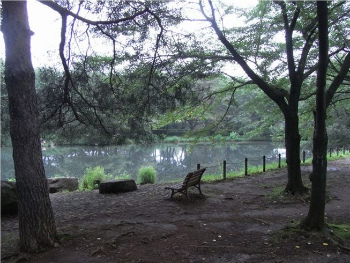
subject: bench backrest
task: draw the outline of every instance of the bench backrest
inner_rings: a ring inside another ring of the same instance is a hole
[[[202,176],[206,169],[207,168],[204,168],[197,170],[193,172],[188,173],[184,180],[183,185],[183,187],[188,187],[193,186],[199,184],[200,181]]]

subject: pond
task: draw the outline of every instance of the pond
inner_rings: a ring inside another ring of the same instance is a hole
[[[136,180],[138,171],[141,166],[152,166],[158,171],[157,182],[168,182],[172,180],[182,178],[189,172],[196,169],[198,163],[202,167],[209,167],[205,174],[222,173],[222,164],[225,159],[227,163],[227,173],[236,170],[241,170],[244,166],[244,159],[248,158],[249,165],[261,165],[263,156],[266,156],[267,163],[272,162],[277,162],[278,154],[281,154],[282,159],[285,159],[285,151],[283,143],[271,142],[253,142],[231,142],[216,144],[155,144],[150,146],[140,145],[106,146],[85,146],[63,147],[53,147],[43,148],[43,160],[47,177],[75,177],[82,178],[87,168],[98,166],[102,166],[106,172],[115,176],[127,175]],[[14,167],[12,157],[12,148],[3,147],[1,150],[1,168],[2,180],[6,180],[10,178],[14,178]]]

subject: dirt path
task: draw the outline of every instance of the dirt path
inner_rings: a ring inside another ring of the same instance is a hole
[[[183,196],[169,201],[170,191],[164,189],[165,185],[150,185],[138,186],[138,191],[116,195],[100,195],[97,191],[51,194],[58,229],[62,242],[60,246],[44,253],[33,255],[18,255],[15,244],[18,238],[18,222],[16,217],[3,217],[1,222],[2,232],[2,262],[10,262],[14,259],[18,259],[41,263],[135,262],[212,262],[244,262],[248,263],[259,262],[350,262],[350,255],[339,250],[325,238],[321,238],[314,233],[285,234],[279,235],[279,230],[288,224],[302,220],[307,215],[309,201],[272,194],[274,189],[282,188],[286,182],[286,171],[283,169],[253,176],[209,184],[203,184],[202,188],[205,196],[199,196],[194,189],[188,202]],[[328,190],[333,199],[326,205],[327,223],[350,223],[350,158],[329,163],[328,180]],[[303,177],[305,184],[309,183],[307,178],[311,167],[303,167]],[[346,245],[350,247],[350,240]]]

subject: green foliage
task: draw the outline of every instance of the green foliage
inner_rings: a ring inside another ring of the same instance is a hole
[[[342,151],[341,151],[337,154],[334,150],[330,156],[330,152],[328,150],[327,157],[327,161],[332,161],[341,159],[346,158],[350,156],[350,151],[346,150],[345,153]],[[312,157],[310,157],[304,160],[306,161],[300,164],[304,166],[307,165],[311,165],[312,163]]]
[[[172,54],[174,46],[180,54],[191,54],[193,58],[182,61],[172,59],[158,63],[166,68],[149,68],[153,61],[146,61],[142,53],[150,46],[139,44],[147,42],[155,22],[150,15],[138,21],[139,29],[132,22],[110,30],[111,35],[122,33],[130,40],[131,48],[135,48],[134,52],[127,51],[123,48],[117,48],[115,58],[98,54],[86,57],[75,54],[77,59],[71,66],[71,75],[75,85],[69,94],[71,105],[63,103],[64,73],[55,67],[44,67],[36,70],[36,82],[42,134],[46,141],[52,140],[57,144],[126,144],[129,138],[145,140],[155,140],[151,129],[171,128],[194,134],[201,130],[206,132],[199,135],[205,139],[188,139],[198,141],[210,141],[207,135],[218,134],[210,140],[223,141],[227,139],[219,137],[229,134],[230,140],[244,139],[284,139],[284,118],[277,105],[270,100],[256,85],[240,85],[247,80],[236,75],[233,79],[215,73],[215,66],[209,66],[209,58],[213,55],[227,57],[226,49],[219,49],[216,40],[209,33],[200,31],[177,42],[165,41],[169,47],[159,47],[164,54]],[[231,43],[243,57],[255,61],[257,73],[270,85],[286,92],[290,89],[290,83],[284,61],[279,63],[281,57],[285,57],[284,30],[280,5],[273,2],[262,1],[252,10],[240,10],[231,3],[217,3],[216,7],[223,17],[234,13],[246,18],[246,24],[238,28],[225,27],[225,34]],[[349,141],[349,119],[350,105],[346,99],[348,86],[343,85],[332,106],[328,108],[328,132],[330,144],[343,144]],[[314,96],[315,78],[311,74],[304,82],[301,91],[301,97],[310,99],[300,102],[300,133],[303,139],[312,140],[313,124]],[[305,37],[315,18],[315,3],[298,3],[286,2],[286,11],[290,19],[296,7],[301,8],[293,37],[294,47],[299,50],[304,46]],[[349,4],[330,3],[330,19],[333,25],[330,30],[330,46],[335,50],[342,50],[349,26],[347,16]],[[8,100],[4,80],[1,84],[2,143],[10,146],[9,127]],[[163,17],[169,24],[177,24],[180,20],[181,12],[162,2],[149,3],[151,8],[167,15]],[[332,65],[329,70],[330,75],[335,76],[344,60],[343,52],[331,57]],[[312,69],[317,59],[317,45],[313,45],[306,60],[306,68]],[[116,4],[119,10],[125,10],[125,14],[143,8],[143,4],[134,2],[132,7],[125,3]],[[114,7],[105,11],[112,16],[118,16],[124,12],[113,13]],[[101,5],[89,3],[100,13]],[[166,138],[166,142],[178,142],[177,138]],[[113,64],[118,65],[118,69],[109,67]],[[212,64],[221,65],[216,59]],[[5,68],[1,62],[1,72]],[[82,126],[77,119],[84,121]],[[109,72],[118,72],[112,76]],[[296,56],[295,61],[302,60]]]
[[[350,156],[350,152],[348,150],[346,153],[345,151],[345,155],[343,152],[339,152],[339,154],[333,152],[331,156],[330,157],[328,152],[327,161],[331,161],[345,158]]]
[[[278,244],[285,241],[290,240],[297,236],[305,236],[305,234],[306,232],[299,227],[299,222],[293,221],[283,228],[274,232],[273,239],[274,243]]]
[[[145,166],[140,168],[138,173],[138,177],[140,184],[152,184],[155,182],[157,174],[156,170],[151,166]]]
[[[348,224],[327,224],[328,227],[332,232],[335,235],[339,238],[343,240],[350,239],[350,225]]]
[[[267,195],[267,198],[272,201],[279,201],[283,200],[286,195],[286,193],[284,191],[285,187],[279,186],[277,187],[273,187],[271,192]]]
[[[225,141],[225,137],[220,134],[216,135],[215,135],[213,139],[215,141],[221,142]]]
[[[178,143],[180,140],[181,139],[177,136],[169,136],[171,137],[166,137],[164,140],[164,142],[169,143]]]
[[[230,132],[229,139],[232,140],[239,140],[240,138],[240,137],[237,133],[233,131],[234,132]]]
[[[97,166],[93,168],[87,168],[82,180],[80,187],[80,190],[91,190],[96,189],[99,187],[98,186],[95,182],[95,180],[98,180],[103,181],[111,178],[112,176],[108,174],[105,173],[104,168],[100,166]]]
[[[202,179],[200,180],[207,182],[214,182],[222,179],[222,175],[220,174],[203,174]]]

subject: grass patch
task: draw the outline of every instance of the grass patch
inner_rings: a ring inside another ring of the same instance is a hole
[[[208,183],[212,182],[217,181],[221,179],[222,179],[222,175],[218,174],[203,174],[202,178],[201,180],[206,182],[210,182]]]
[[[349,157],[350,157],[350,152],[342,153],[344,152],[339,152],[339,154],[333,153],[332,153],[331,157],[328,152],[327,157],[327,161],[334,161],[342,159]],[[304,166],[308,165],[311,165],[312,163],[312,159],[314,158],[310,157],[306,159],[305,158],[305,162],[303,162],[300,164]]]
[[[284,191],[285,189],[285,187],[281,186],[276,186],[278,187],[273,187],[271,192],[266,196],[268,200],[275,201],[275,202],[283,200],[285,198],[286,194]]]
[[[332,161],[346,158],[350,156],[350,152],[348,152],[344,154],[343,152],[339,152],[339,154],[333,153],[332,154],[330,157],[328,153],[327,157],[327,161]]]
[[[279,166],[278,162],[272,162],[274,163],[269,163],[265,165],[265,172],[277,170],[287,168],[287,163],[285,162],[281,162],[280,167]],[[204,174],[202,178],[202,180],[211,183],[209,182],[213,182],[224,179],[223,178],[223,174],[222,173],[219,173],[215,174]],[[249,176],[252,175],[263,174],[263,165],[251,166],[248,165],[247,175]],[[229,172],[225,175],[227,179],[232,179],[242,177],[246,176],[245,175],[245,168],[240,169],[242,170]],[[341,159],[346,158],[350,156],[350,153],[344,154],[341,153],[337,156],[333,156],[327,161],[332,161]],[[276,189],[272,191],[278,191],[275,193],[270,194],[271,195],[272,200],[274,195],[277,199],[280,199],[276,197],[282,197],[282,193],[277,193],[280,189]],[[312,163],[312,157],[306,159],[304,163],[301,163],[301,165],[311,165]],[[171,181],[174,182],[180,182],[177,180],[175,181]]]
[[[112,177],[111,175],[105,173],[104,168],[100,166],[97,166],[93,168],[87,168],[82,180],[82,182],[80,186],[80,190],[84,191],[85,190],[91,190],[98,189],[98,185],[96,181],[103,181],[109,179],[113,178]]]
[[[154,184],[156,179],[157,173],[155,169],[151,166],[145,166],[140,168],[138,173],[138,177],[140,184]]]
[[[244,177],[244,171],[232,171],[234,172],[227,173],[227,178],[231,179],[235,178]]]
[[[272,239],[273,243],[277,245],[283,243],[288,243],[298,248],[302,246],[309,246],[313,244],[323,245],[324,246],[329,243],[329,234],[322,231],[309,231],[302,228],[299,221],[295,220],[283,228],[274,232]],[[335,237],[334,241],[342,243],[346,240],[350,239],[350,224],[327,224],[328,228],[331,232],[331,235]]]
[[[289,224],[281,229],[276,231],[273,236],[273,242],[276,244],[287,241],[292,239],[296,236],[299,236],[301,232],[306,232],[299,227],[299,222],[292,222]]]
[[[350,239],[350,225],[346,224],[327,224],[328,228],[330,229],[333,234],[342,240],[345,240]]]

